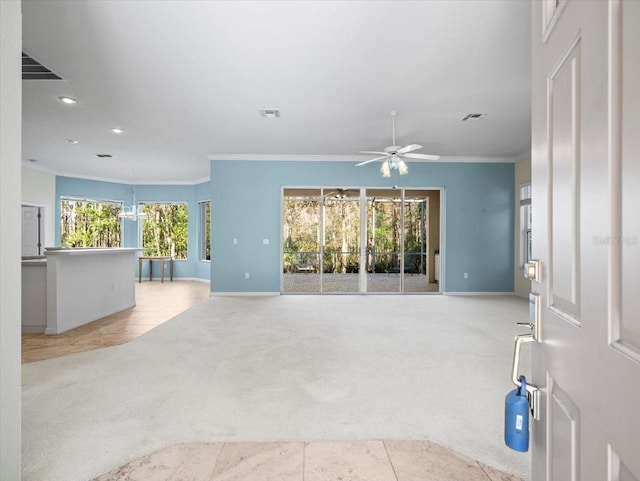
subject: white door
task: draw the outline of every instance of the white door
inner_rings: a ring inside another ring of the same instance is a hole
[[[21,256],[34,256],[41,255],[41,235],[42,231],[41,226],[41,222],[40,207],[26,206],[22,205],[22,226],[21,233],[22,243]]]
[[[542,282],[532,282],[532,290],[542,296],[541,343],[533,344],[533,383],[542,389],[540,421],[533,422],[533,481],[640,481],[640,213],[640,11],[640,0],[541,0],[532,2],[532,58],[533,74],[532,123],[533,257],[542,260]]]

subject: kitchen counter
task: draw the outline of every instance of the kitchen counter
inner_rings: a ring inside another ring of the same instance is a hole
[[[135,306],[135,281],[136,253],[142,249],[136,248],[46,248],[45,253],[47,266],[46,271],[46,325],[45,334],[59,334],[114,313]]]

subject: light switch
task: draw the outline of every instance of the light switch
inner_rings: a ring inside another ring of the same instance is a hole
[[[269,240],[270,239],[267,238],[263,239],[263,245],[269,245]]]
[[[233,244],[236,245],[238,244],[238,240],[237,238],[233,238]]]

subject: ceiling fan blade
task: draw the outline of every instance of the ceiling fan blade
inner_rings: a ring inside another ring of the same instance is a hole
[[[372,151],[359,151],[359,153],[375,154],[382,155],[388,155],[388,152]]]
[[[417,150],[422,148],[422,146],[418,144],[412,144],[401,148],[397,150],[398,155],[399,154],[403,154]]]
[[[388,158],[387,154],[383,156],[372,159],[356,164],[356,166],[360,166],[373,162]]]
[[[418,159],[429,160],[439,160],[440,156],[438,155],[426,154],[408,153],[406,154],[402,154],[403,157]]]

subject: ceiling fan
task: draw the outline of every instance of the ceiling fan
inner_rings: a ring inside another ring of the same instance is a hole
[[[332,191],[324,192],[324,197],[332,197],[336,199],[342,199],[354,196],[359,195],[359,191],[356,189],[352,189],[336,188]]]
[[[356,166],[360,166],[377,161],[382,161],[381,171],[384,177],[391,177],[391,170],[398,170],[400,175],[408,174],[408,168],[403,158],[430,160],[439,160],[440,156],[429,154],[413,153],[414,151],[422,148],[422,146],[417,144],[411,144],[403,147],[395,145],[395,118],[398,111],[391,111],[392,123],[392,145],[384,149],[384,151],[361,151],[359,153],[378,154],[378,157],[356,164]]]

